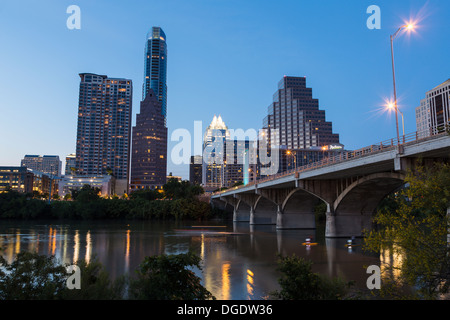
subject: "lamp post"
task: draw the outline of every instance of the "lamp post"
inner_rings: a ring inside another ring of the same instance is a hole
[[[394,103],[396,119],[397,142],[399,146],[400,143],[400,139],[398,123],[398,107],[397,102],[396,85],[395,70],[394,59],[394,55],[393,42],[394,40],[402,29],[412,30],[414,27],[414,25],[410,23],[411,24],[406,24],[400,27],[394,34],[390,36],[391,51],[392,69],[393,77],[394,97]]]
[[[402,125],[403,137],[405,137],[405,131],[404,120],[404,116],[402,112],[397,108],[395,108],[395,104],[393,103],[389,103],[388,105],[387,103],[387,108],[393,110],[397,110],[400,114],[402,118]]]
[[[290,149],[289,151],[288,149],[287,154],[287,155],[291,156],[291,154],[294,160],[294,167],[296,171],[297,168],[297,164],[296,160],[297,154],[295,151],[295,156]],[[289,163],[290,165],[290,160]]]

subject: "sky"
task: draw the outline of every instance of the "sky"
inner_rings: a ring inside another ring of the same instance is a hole
[[[333,132],[338,134],[346,149],[357,149],[396,137],[395,115],[382,111],[385,100],[393,97],[390,36],[407,21],[414,20],[417,26],[413,32],[400,34],[394,41],[396,76],[399,107],[404,116],[406,133],[416,132],[415,109],[428,91],[450,78],[449,54],[450,50],[450,0],[323,0],[319,1],[301,0],[158,0],[119,1],[115,0],[0,0],[0,166],[18,166],[24,154],[59,155],[63,162],[66,155],[75,152],[80,73],[94,73],[133,80],[133,125],[140,106],[144,73],[144,47],[147,33],[154,26],[160,26],[166,34],[168,50],[167,71],[168,99],[167,124],[169,132],[168,172],[189,179],[188,165],[175,165],[170,159],[171,151],[180,141],[170,141],[173,130],[186,129],[194,136],[194,121],[201,121],[203,132],[216,114],[221,116],[229,129],[260,129],[279,82],[283,76],[304,76],[327,120],[333,122]],[[71,15],[66,9],[72,4],[80,7],[80,29],[69,29],[66,24]],[[379,29],[368,29],[367,21],[372,19],[373,12],[366,9],[375,4],[380,10]]]

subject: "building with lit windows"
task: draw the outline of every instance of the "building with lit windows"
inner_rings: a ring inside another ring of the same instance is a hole
[[[76,157],[75,153],[72,153],[66,156],[65,169],[65,176],[69,176],[74,174],[76,171]]]
[[[33,170],[34,171],[42,172],[42,173],[54,176],[61,176],[61,171],[62,163],[60,160],[59,156],[53,155],[46,155],[42,156],[38,155],[25,155],[21,162],[21,166],[23,166]]]
[[[167,85],[166,81],[167,75],[167,49],[166,36],[163,30],[159,27],[152,27],[152,30],[147,35],[145,50],[145,56],[144,77],[142,99],[144,101],[150,89],[152,89],[153,93],[161,104],[161,112],[164,118],[165,123],[166,125],[167,107]]]
[[[202,171],[201,175],[203,188],[207,191],[214,191],[221,188],[228,188],[241,183],[245,184],[256,179],[258,175],[256,163],[256,158],[251,161],[251,154],[256,155],[256,150],[251,151],[251,144],[250,139],[239,139],[231,134],[220,115],[214,117],[212,121],[205,131],[203,142],[203,157],[193,157],[194,163],[198,163],[201,158],[202,162]],[[191,164],[191,169],[194,169],[193,164]]]
[[[339,135],[332,132],[332,122],[326,122],[325,111],[319,109],[319,101],[313,97],[311,88],[306,87],[306,77],[292,77],[284,76],[278,84],[278,89],[273,96],[273,101],[268,108],[268,115],[264,118],[263,128],[268,130],[279,129],[279,138],[278,145],[285,146],[289,149],[307,149],[311,147],[320,147],[339,143]]]
[[[167,172],[167,137],[168,131],[161,111],[162,105],[154,94],[151,88],[140,106],[140,113],[136,115],[136,124],[132,130],[132,143],[131,170],[130,187],[131,191],[138,189],[161,189],[166,182]]]
[[[87,185],[91,186],[93,188],[98,188],[100,191],[100,196],[105,197],[110,197],[116,195],[121,196],[124,194],[120,188],[120,190],[116,190],[117,185],[114,177],[110,175],[83,175],[81,176],[66,176],[62,178],[59,182],[58,189],[59,195],[62,199],[68,194],[72,195],[72,191],[79,190],[84,186]]]
[[[446,125],[450,125],[450,78],[448,80],[439,85],[426,93],[426,98],[421,100],[420,106],[416,108],[416,121],[417,131],[420,138],[429,136],[443,129]]]
[[[19,192],[24,193],[33,193],[33,174],[27,167],[21,166],[19,167],[0,167],[0,192],[4,192],[10,190]]]
[[[202,183],[202,164],[203,160],[201,155],[197,155],[195,156],[191,156],[189,171],[189,180],[191,184],[201,185]]]
[[[322,148],[326,146],[335,145],[340,145],[338,134],[333,133],[332,123],[326,120],[325,111],[319,109],[319,103],[318,99],[313,98],[312,89],[307,87],[305,77],[297,77],[285,76],[278,82],[278,89],[273,96],[273,101],[268,108],[268,115],[264,118],[263,125],[263,129],[267,131],[268,147],[273,146],[279,147],[280,159],[277,173],[285,171],[287,168],[285,159],[289,159],[286,152],[296,150],[299,167],[303,163],[310,163],[310,161],[322,159],[324,155]]]
[[[129,177],[132,103],[133,88],[131,80],[120,78],[109,78],[105,75],[99,75],[91,73],[80,73],[80,80],[76,150],[76,164],[77,175],[102,176],[111,174],[121,186],[121,193],[127,192]]]

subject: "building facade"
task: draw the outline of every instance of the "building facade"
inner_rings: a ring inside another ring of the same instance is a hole
[[[263,128],[269,131],[278,130],[278,146],[284,146],[289,149],[307,149],[311,147],[319,147],[339,143],[339,135],[332,132],[332,122],[326,122],[325,111],[319,109],[319,104],[318,99],[314,99],[312,95],[312,89],[306,87],[306,77],[292,77],[284,76],[279,82],[278,89],[273,96],[273,101],[268,108],[268,114],[264,119],[263,124]]]
[[[148,33],[145,48],[145,58],[144,77],[142,99],[144,101],[150,89],[152,89],[153,93],[161,104],[161,112],[166,122],[167,114],[167,85],[166,81],[167,77],[167,49],[166,36],[163,30],[159,27],[152,27],[152,30]]]
[[[338,134],[333,133],[332,123],[326,120],[325,111],[319,109],[319,103],[318,99],[313,98],[312,89],[307,87],[305,77],[295,77],[285,76],[278,82],[278,89],[273,96],[273,101],[268,108],[268,115],[264,118],[263,125],[263,129],[266,133],[264,140],[266,150],[271,150],[278,153],[276,157],[277,161],[271,163],[269,167],[272,166],[271,170],[263,170],[268,168],[267,166],[259,164],[258,167],[259,172],[269,171],[270,175],[282,172],[290,168],[287,164],[294,154],[299,163],[295,163],[299,167],[304,163],[321,160],[324,156],[323,148],[329,146],[337,145],[343,148],[340,143]],[[259,157],[261,157],[261,147],[259,147]]]
[[[11,190],[23,193],[33,193],[33,174],[28,168],[24,166],[19,167],[0,167],[0,192],[3,192]]]
[[[416,108],[416,124],[419,137],[425,137],[438,132],[439,130],[443,130],[446,126],[450,125],[450,79],[449,79],[426,93],[426,98],[421,100],[420,106]]]
[[[42,156],[38,155],[25,155],[21,161],[21,165],[30,169],[34,171],[42,172],[42,173],[54,176],[61,176],[61,171],[62,163],[60,160],[59,156],[51,155],[46,155]]]
[[[145,98],[141,103],[140,108],[140,112],[136,117],[136,124],[133,128],[132,133],[132,145],[131,174],[130,187],[131,191],[138,189],[155,189],[160,188],[166,183],[167,171],[167,128],[161,111],[162,105],[151,88]]]
[[[119,192],[122,190],[116,190],[116,182],[114,177],[110,175],[83,175],[81,176],[69,176],[62,178],[59,182],[58,190],[60,198],[64,198],[68,194],[72,194],[72,191],[76,190],[80,190],[83,186],[88,185],[94,188],[98,188],[100,191],[102,197],[110,197],[116,195],[120,196],[125,193]]]
[[[191,184],[201,185],[202,183],[202,158],[201,154],[196,156],[191,156],[190,160],[189,175],[189,180]]]
[[[218,118],[215,114],[209,126],[206,129],[203,137],[202,176],[202,184],[205,190],[209,191],[224,187],[224,160],[226,156],[225,141],[229,136],[229,132],[227,127],[219,114]]]
[[[80,79],[79,100],[75,166],[78,175],[89,175],[102,176],[108,174],[113,175],[116,179],[128,182],[129,178],[132,102],[133,89],[131,80],[119,78],[109,78],[105,75],[99,75],[91,73],[80,73]]]
[[[76,154],[74,153],[72,153],[66,156],[65,169],[65,176],[75,175],[76,173]]]

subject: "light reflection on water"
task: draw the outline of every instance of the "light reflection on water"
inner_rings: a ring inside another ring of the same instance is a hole
[[[379,264],[379,258],[363,254],[361,247],[355,247],[350,250],[345,247],[347,239],[324,239],[322,227],[315,230],[276,230],[274,226],[250,226],[245,223],[231,224],[217,223],[208,223],[208,227],[201,228],[200,224],[157,222],[101,222],[51,223],[47,224],[32,222],[3,222],[0,226],[0,246],[3,256],[10,263],[18,252],[27,251],[54,256],[63,263],[71,264],[81,258],[89,262],[96,258],[103,264],[113,278],[126,274],[132,275],[144,258],[151,255],[184,253],[191,249],[202,258],[202,271],[196,269],[196,274],[203,279],[203,284],[218,300],[254,300],[266,298],[269,292],[278,289],[277,255],[296,255],[313,261],[313,271],[333,277],[339,276],[347,280],[355,280],[357,287],[365,287],[367,278],[366,267],[372,264]],[[310,236],[319,245],[308,247],[301,244]]]

